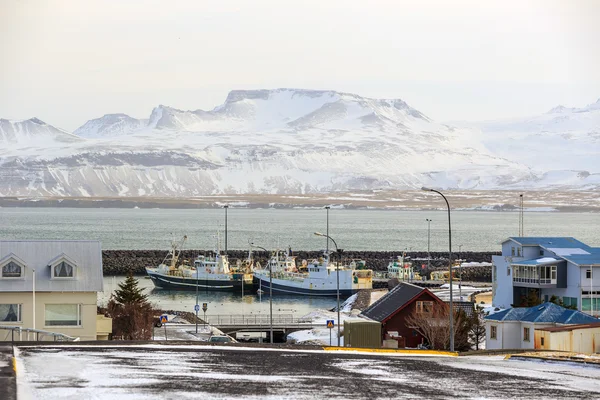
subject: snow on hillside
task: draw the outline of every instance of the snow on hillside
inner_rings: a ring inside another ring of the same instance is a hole
[[[424,185],[444,188],[477,189],[561,187],[597,188],[600,184],[599,172],[592,162],[598,151],[600,106],[592,105],[582,109],[555,108],[551,113],[529,119],[479,124],[480,129],[436,123],[400,99],[380,100],[342,92],[293,89],[239,90],[230,92],[223,104],[211,110],[186,111],[160,105],[153,109],[147,120],[139,120],[123,114],[110,114],[87,122],[72,135],[35,119],[17,122],[0,120],[0,167],[12,167],[11,177],[0,178],[0,196],[192,196],[226,193],[250,193],[283,194],[382,189],[415,189]]]
[[[483,135],[483,144],[500,156],[513,161],[519,161],[547,174],[565,176],[565,173],[575,179],[567,183],[577,187],[582,177],[586,180],[586,175],[600,173],[600,99],[597,102],[582,108],[569,108],[562,106],[555,107],[548,112],[538,116],[522,119],[486,122],[479,125]],[[594,178],[594,182],[587,182],[597,185],[598,179]],[[554,173],[550,171],[564,171]]]
[[[142,128],[146,125],[147,121],[133,118],[125,114],[107,114],[100,118],[94,119],[87,122],[82,126],[74,131],[74,134],[81,137],[92,138],[96,138],[118,136],[125,135],[138,130]]]
[[[0,146],[6,148],[10,146],[18,147],[25,145],[35,144],[39,145],[45,142],[59,142],[63,144],[78,142],[80,138],[63,130],[56,128],[36,118],[20,121],[13,121],[4,119],[0,119]]]

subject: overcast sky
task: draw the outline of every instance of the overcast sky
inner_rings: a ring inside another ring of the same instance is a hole
[[[66,0],[0,0],[0,118],[25,119],[34,116],[69,131],[102,114],[122,112],[138,118],[147,118],[155,105],[163,104],[183,109],[211,109],[223,102],[229,90],[288,87],[339,90],[377,98],[400,98],[436,120],[480,120],[540,114],[556,105],[585,106],[600,97],[600,1],[483,1],[319,0],[283,1],[240,0],[236,1]]]

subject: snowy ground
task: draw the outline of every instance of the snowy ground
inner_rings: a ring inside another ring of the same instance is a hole
[[[288,343],[295,343],[299,344],[304,343],[316,344],[328,346],[337,346],[338,318],[337,311],[321,310],[316,310],[302,317],[303,318],[310,318],[314,324],[323,326],[320,328],[315,328],[308,330],[298,331],[288,334],[287,339]],[[344,346],[343,329],[344,320],[358,318],[359,310],[350,311],[359,294],[354,294],[343,303],[340,308],[340,315],[341,323],[340,328],[341,334],[340,341],[340,345]],[[329,329],[326,325],[328,320],[334,320],[334,329]]]
[[[230,346],[171,346],[148,345],[107,347],[91,346],[21,347],[17,350],[19,399],[145,399],[149,398],[174,399],[202,398],[213,399],[238,399],[242,398],[265,399],[311,399],[318,398],[349,399],[426,398],[431,399],[470,398],[598,398],[600,394],[600,368],[539,362],[506,360],[501,356],[455,357],[428,357],[376,355],[372,353],[341,353],[312,350],[291,350]]]

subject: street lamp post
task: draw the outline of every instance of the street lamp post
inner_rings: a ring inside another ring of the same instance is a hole
[[[266,249],[260,246],[254,245],[253,243],[249,244],[253,247],[260,249],[266,252],[267,254],[267,262],[269,266],[269,296],[270,318],[270,343],[273,344],[273,319],[272,296],[272,265],[269,259],[268,260],[269,253]]]
[[[326,219],[326,237],[327,235],[326,242],[326,252],[328,260],[329,262],[329,241],[328,237],[329,233],[329,214],[330,206],[325,206],[327,218]]]
[[[33,278],[32,285],[32,298],[33,302],[32,315],[33,320],[32,323],[32,327],[35,331],[36,327],[36,312],[35,314],[36,308],[36,297],[35,299],[36,291],[35,285],[36,281],[36,273],[35,269],[32,269],[32,280]]]
[[[426,219],[426,220],[428,224],[427,248],[428,250],[428,272],[430,269],[430,258],[431,260],[430,253],[430,225],[432,221],[431,219]]]
[[[339,271],[341,260],[341,255],[335,240],[328,235],[318,232],[313,233],[317,236],[323,236],[332,241],[336,249],[336,253],[339,257],[338,264],[336,264],[336,275],[337,287],[336,291],[337,299],[337,342],[338,348],[340,345],[341,330],[340,325],[340,301],[339,278]]]
[[[228,224],[227,214],[229,206],[227,205],[224,206],[225,212],[225,256],[227,256],[228,248],[228,231],[227,229],[228,227],[227,222]],[[243,283],[242,284],[243,286]]]
[[[198,320],[199,304],[198,299],[199,301],[198,292],[198,282],[199,266],[196,266],[196,297],[195,312],[196,316],[195,323],[195,332],[197,335],[198,331]]]
[[[450,294],[449,309],[450,317],[449,315],[450,333],[450,351],[454,351],[454,325],[453,321],[454,317],[453,310],[453,287],[452,264],[452,251],[451,232],[451,228],[450,207],[449,203],[445,196],[440,192],[436,190],[422,186],[422,190],[427,191],[434,192],[442,196],[445,201],[447,205],[448,214],[449,234],[449,276]]]

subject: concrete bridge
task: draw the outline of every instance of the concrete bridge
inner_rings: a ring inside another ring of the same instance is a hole
[[[208,324],[217,328],[225,333],[230,334],[241,332],[266,332],[268,336],[270,329],[270,314],[253,314],[251,315],[207,315],[205,319]],[[310,318],[303,318],[295,316],[292,314],[273,314],[273,325],[274,339],[279,338],[284,338],[288,334],[295,331],[311,329],[317,327],[324,327],[324,323],[316,323]]]

